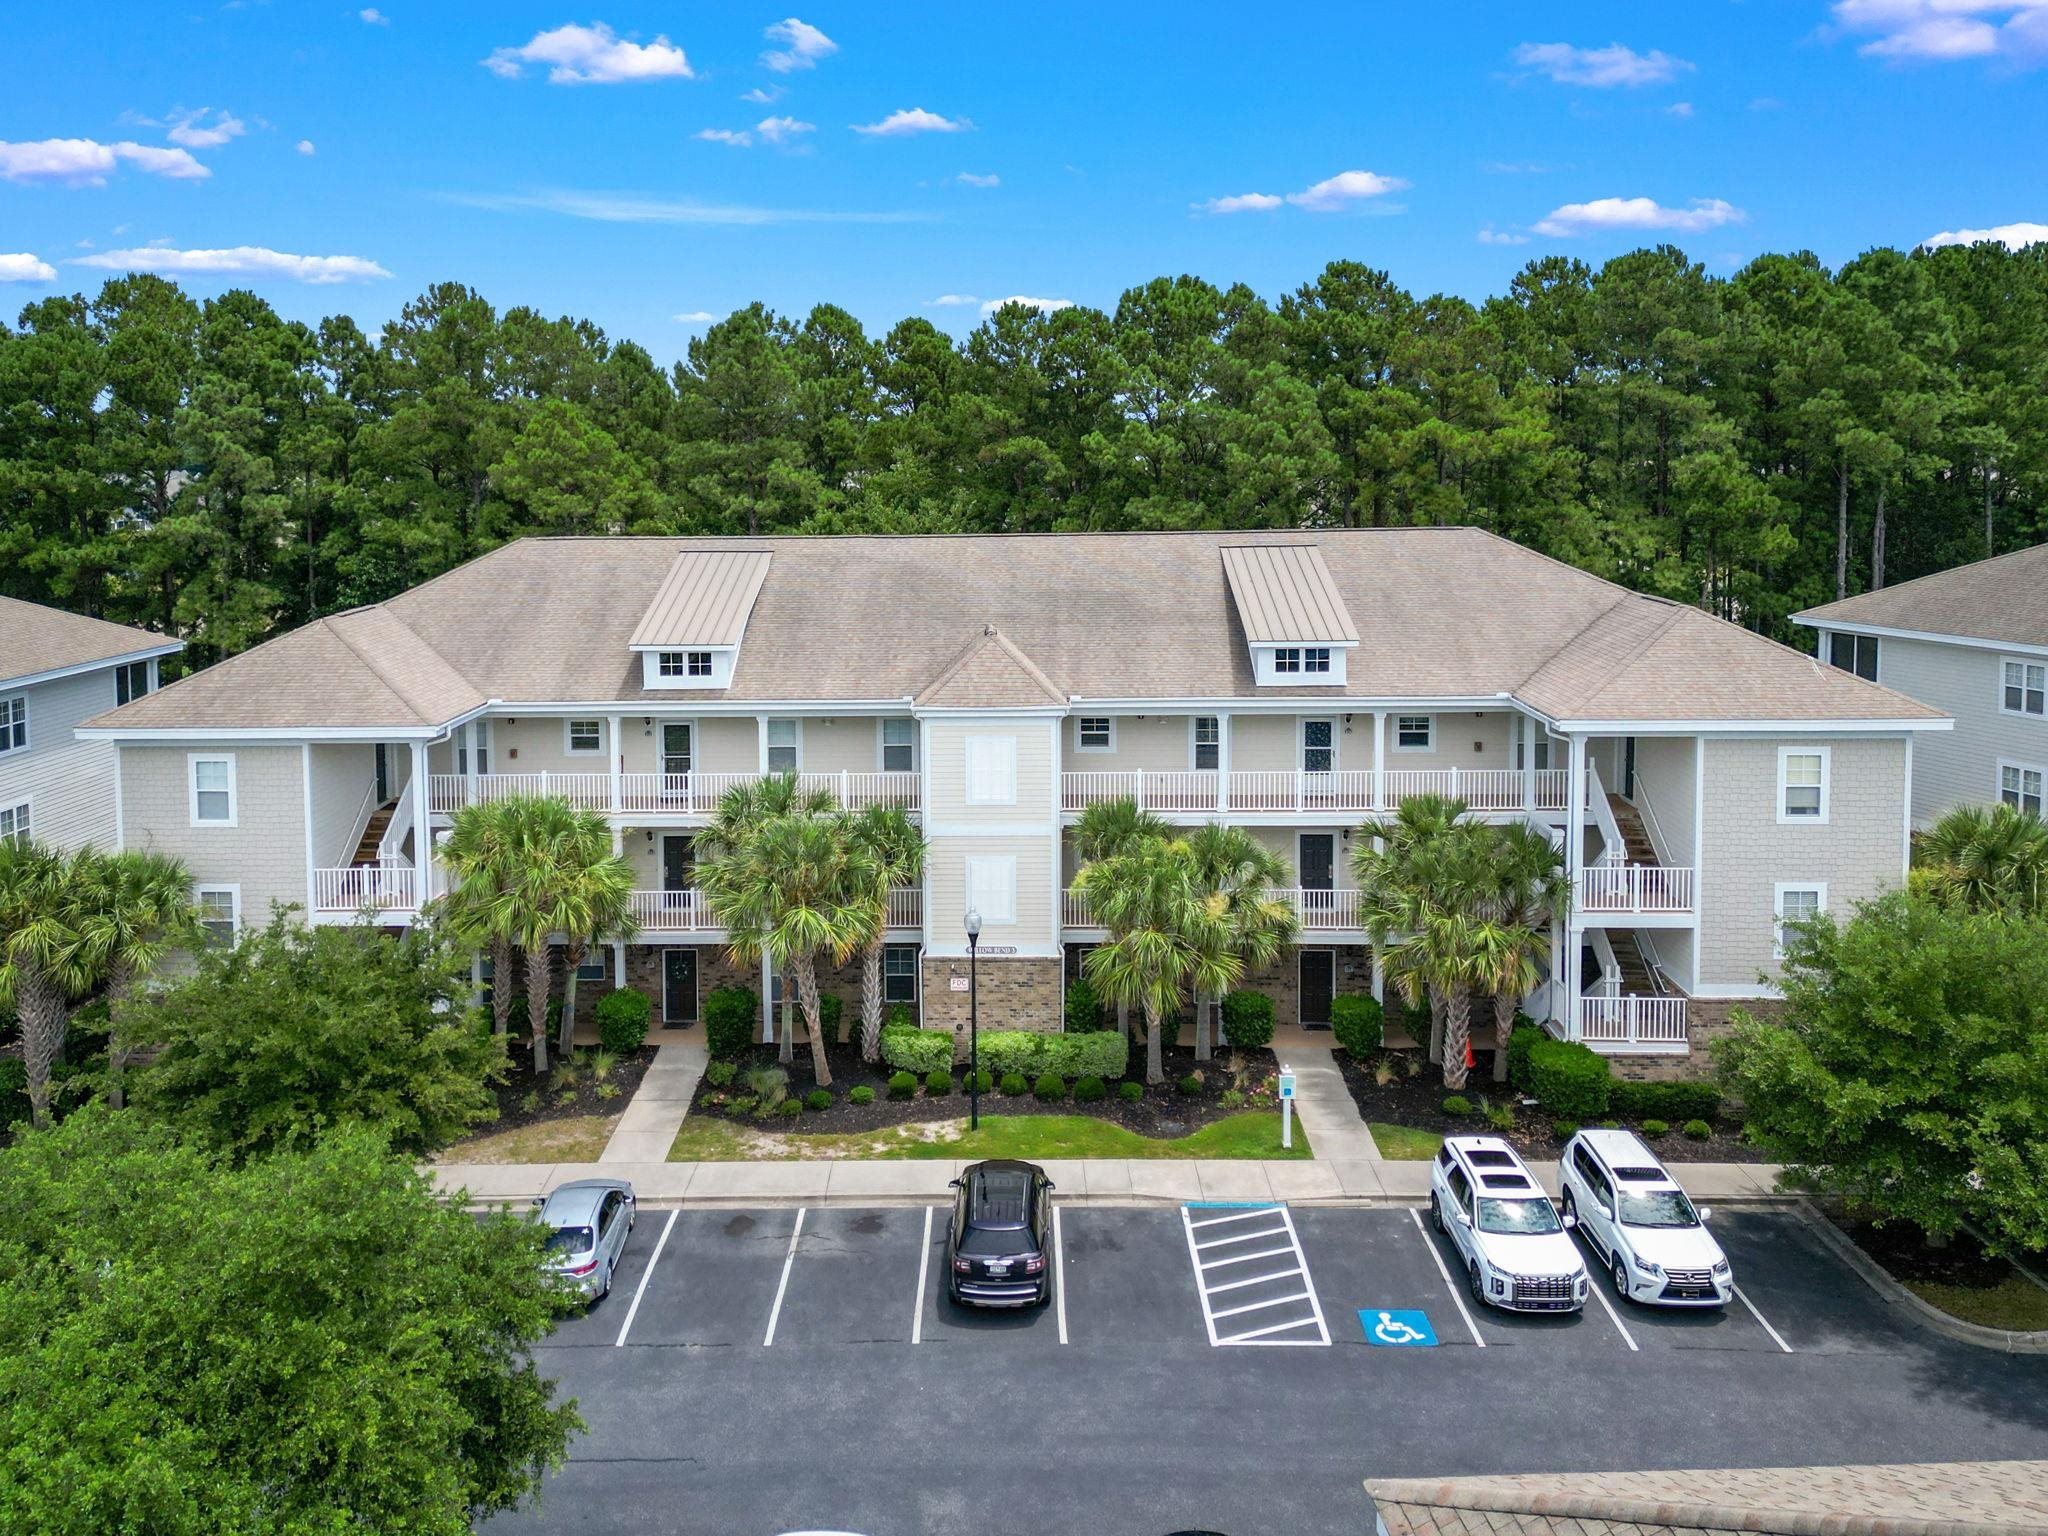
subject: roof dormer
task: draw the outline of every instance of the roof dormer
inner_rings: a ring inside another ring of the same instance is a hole
[[[771,563],[768,551],[686,551],[676,557],[628,644],[641,657],[645,689],[725,689],[731,686],[746,625]]]
[[[1259,544],[1224,548],[1220,551],[1236,610],[1248,644],[1255,684],[1261,687],[1343,686],[1347,680],[1347,654],[1360,643],[1358,634],[1319,548],[1312,545]]]

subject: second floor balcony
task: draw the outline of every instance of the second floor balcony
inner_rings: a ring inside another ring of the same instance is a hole
[[[557,796],[581,808],[617,815],[709,819],[729,789],[773,776],[757,772],[625,773],[540,771],[523,773],[435,774],[429,780],[430,808],[436,815],[451,815],[460,808],[517,795]],[[849,810],[885,806],[915,812],[921,807],[920,778],[916,772],[804,772],[796,775],[803,790],[826,790]]]
[[[1287,771],[1143,770],[1065,772],[1062,776],[1062,810],[1077,815],[1093,804],[1122,799],[1133,799],[1142,809],[1169,816],[1257,815],[1365,815],[1394,810],[1403,800],[1428,793],[1462,799],[1472,811],[1508,813],[1564,812],[1568,777],[1565,769],[1445,768],[1412,770]]]
[[[1355,889],[1318,889],[1294,887],[1269,889],[1266,896],[1284,901],[1295,910],[1302,935],[1362,932],[1359,904],[1360,893]],[[1088,899],[1084,893],[1069,888],[1064,894],[1063,926],[1070,929],[1095,929],[1103,926],[1093,917]]]

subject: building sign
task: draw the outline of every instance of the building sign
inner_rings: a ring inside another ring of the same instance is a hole
[[[969,992],[969,979],[965,977],[954,976],[949,979],[949,989],[954,992]]]
[[[994,956],[1014,956],[1018,952],[1016,946],[1010,945],[979,945],[978,954]]]

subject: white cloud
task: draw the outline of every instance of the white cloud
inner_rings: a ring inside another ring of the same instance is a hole
[[[1073,301],[1061,298],[1045,298],[1014,295],[1007,297],[982,301],[979,311],[985,316],[992,315],[1006,306],[1017,305],[1036,309],[1043,313],[1050,313],[1072,306]]]
[[[784,88],[777,86],[770,87],[757,87],[744,92],[739,99],[750,103],[762,105],[772,104],[785,94]]]
[[[482,61],[483,66],[504,78],[518,78],[527,64],[549,66],[548,81],[557,84],[609,84],[669,78],[694,78],[683,50],[661,35],[644,45],[620,39],[607,24],[569,24],[538,33],[522,47],[499,47]]]
[[[896,223],[927,222],[932,216],[921,212],[856,211],[763,208],[754,206],[707,204],[687,199],[663,199],[628,193],[569,189],[551,189],[528,193],[444,194],[444,200],[461,205],[499,211],[540,211],[601,222],[719,226],[760,226],[790,223]]]
[[[756,130],[766,142],[778,144],[795,137],[815,131],[815,124],[802,121],[790,116],[776,116],[763,119],[756,126]]]
[[[1695,115],[1695,108],[1691,102],[1681,101],[1667,106],[1662,110],[1668,115],[1685,119],[1689,119]]]
[[[1693,71],[1694,65],[1654,49],[1642,54],[1616,42],[1600,48],[1581,48],[1565,43],[1524,43],[1513,54],[1516,64],[1543,74],[1557,83],[1597,88],[1632,87],[1668,83],[1679,73]]]
[[[1000,177],[996,174],[980,174],[961,172],[951,179],[958,184],[981,189],[995,188],[1000,185]]]
[[[1360,200],[1373,198],[1409,187],[1410,183],[1404,179],[1382,176],[1368,171],[1348,170],[1315,184],[1303,191],[1286,195],[1286,202],[1311,211],[1334,211]]]
[[[1530,236],[1509,232],[1497,231],[1489,225],[1481,228],[1476,237],[1478,243],[1485,245],[1502,245],[1509,246],[1527,244]]]
[[[1928,248],[1995,242],[2014,250],[2033,244],[2048,242],[2048,223],[2018,222],[1989,228],[1944,231],[1929,237],[1920,243]]]
[[[317,285],[388,278],[393,275],[376,262],[357,256],[310,256],[285,253],[263,247],[243,246],[221,249],[178,250],[166,247],[151,246],[106,252],[74,259],[72,264],[103,269],[157,272],[168,275],[273,277]]]
[[[1247,193],[1209,199],[1205,202],[1189,205],[1195,209],[1213,214],[1224,215],[1250,211],[1266,211],[1282,207],[1284,199],[1277,195],[1260,193]]]
[[[783,43],[783,48],[763,52],[760,62],[769,70],[780,73],[813,68],[818,60],[838,52],[838,45],[817,28],[792,17],[766,27],[763,34],[769,41]]]
[[[1898,61],[1946,61],[1995,56],[2029,63],[2048,59],[2048,0],[1836,0],[1831,10],[1835,21],[1844,31],[1876,35],[1858,47],[1861,54]]]
[[[0,282],[54,282],[58,275],[56,269],[30,253],[0,253]]]
[[[201,108],[194,111],[172,114],[166,137],[173,143],[194,149],[217,147],[245,133],[245,123],[223,110],[215,115],[215,121],[209,125],[205,120],[212,108]]]
[[[317,152],[315,144],[310,139],[300,139],[295,146],[297,153],[304,156],[314,156]]]
[[[752,135],[744,130],[733,130],[717,128],[704,128],[692,136],[696,139],[702,141],[722,143],[735,147],[748,147],[752,141]]]
[[[382,26],[389,25],[389,19],[374,7],[358,10],[359,20],[370,25]]]
[[[931,306],[944,307],[966,307],[979,305],[980,301],[976,296],[952,293],[946,293],[926,302]]]
[[[1603,199],[1561,206],[1532,226],[1537,235],[1569,237],[1612,230],[1664,230],[1698,232],[1745,220],[1747,214],[1722,199],[1696,199],[1686,208],[1668,208],[1647,197]]]
[[[717,317],[708,311],[700,310],[678,313],[671,317],[675,322],[685,324],[701,324],[713,322]]]
[[[898,137],[930,132],[951,133],[972,129],[972,122],[966,118],[950,119],[920,108],[899,109],[878,122],[864,125],[852,125],[855,132],[875,137]]]
[[[23,183],[48,183],[77,186],[102,186],[120,163],[127,162],[146,173],[173,179],[203,179],[212,173],[183,148],[166,149],[124,141],[108,144],[88,139],[52,139],[29,142],[0,142],[0,179]]]

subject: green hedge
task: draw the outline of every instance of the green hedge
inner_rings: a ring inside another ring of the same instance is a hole
[[[27,1070],[24,1062],[18,1058],[0,1059],[0,1132],[4,1132],[15,1124],[29,1120],[31,1107],[27,1091]]]
[[[1615,1080],[1610,1091],[1609,1113],[1626,1121],[1661,1120],[1675,1125],[1696,1119],[1711,1121],[1720,1115],[1720,1094],[1715,1084],[1703,1082],[1636,1082]]]
[[[916,1016],[910,1005],[899,1002],[888,1006],[884,1012],[883,1021],[883,1028],[918,1028]]]
[[[652,1004],[645,994],[629,989],[617,989],[598,999],[593,1012],[603,1049],[617,1053],[634,1051],[644,1044],[651,1020]]]
[[[986,1031],[979,1036],[980,1063],[1000,1078],[1014,1072],[1031,1079],[1050,1071],[1070,1080],[1092,1075],[1109,1081],[1123,1077],[1128,1067],[1129,1041],[1114,1030],[1075,1034],[1059,1034],[1029,1031]]]
[[[1270,996],[1254,990],[1238,990],[1225,995],[1221,1009],[1223,1035],[1228,1045],[1240,1049],[1258,1049],[1270,1046],[1275,1030],[1275,1006]]]
[[[1095,987],[1084,977],[1077,977],[1067,984],[1064,1006],[1065,1027],[1067,1032],[1077,1034],[1097,1032],[1108,1027],[1104,1002]]]
[[[1584,1122],[1601,1120],[1608,1115],[1613,1082],[1606,1060],[1581,1042],[1552,1040],[1546,1037],[1538,1040],[1528,1051],[1528,1091],[1556,1117]]]
[[[1331,1005],[1331,1028],[1337,1042],[1355,1060],[1361,1061],[1380,1049],[1383,1040],[1384,1014],[1381,1004],[1369,995],[1336,996]]]
[[[919,1029],[913,1026],[885,1026],[881,1036],[881,1055],[889,1066],[922,1077],[939,1070],[950,1070],[954,1057],[954,1036],[950,1030]]]
[[[837,994],[821,993],[819,999],[820,1026],[827,1042],[836,1042],[844,1007],[843,1001]]]
[[[704,1000],[707,1049],[713,1058],[730,1058],[745,1054],[757,1037],[759,1017],[759,996],[752,990],[738,985],[714,989]]]
[[[1512,1087],[1526,1093],[1532,1092],[1529,1081],[1529,1063],[1530,1053],[1540,1041],[1548,1038],[1547,1032],[1539,1026],[1529,1021],[1515,1024],[1511,1033],[1508,1050],[1508,1079]]]

